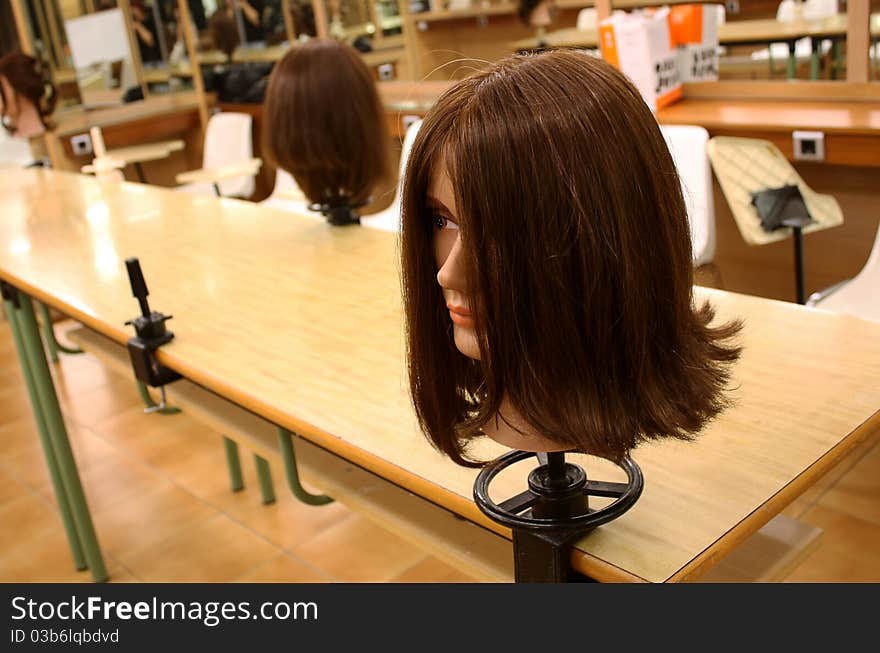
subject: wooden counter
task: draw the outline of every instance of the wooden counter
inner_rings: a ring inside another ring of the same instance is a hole
[[[129,256],[140,257],[154,309],[174,314],[174,340],[160,350],[159,360],[195,383],[432,502],[503,535],[509,534],[478,512],[471,498],[475,471],[457,467],[432,449],[418,430],[406,390],[395,234],[357,227],[338,230],[321,221],[236,201],[199,197],[131,184],[100,185],[94,178],[43,170],[22,170],[0,177],[0,278],[121,344],[132,334],[124,322],[138,312],[122,262]],[[880,345],[880,324],[785,303],[717,291],[699,290],[715,304],[720,320],[742,316],[744,353],[733,378],[735,404],[694,443],[668,442],[643,446],[634,453],[646,479],[644,494],[631,511],[579,541],[572,559],[577,568],[600,580],[675,581],[697,578],[812,485],[844,455],[880,427]],[[616,478],[606,463],[579,457],[594,478]],[[505,450],[491,441],[480,441],[473,453],[492,458]],[[499,479],[499,497],[520,491],[522,479]]]
[[[194,92],[163,95],[153,95],[142,101],[89,111],[77,109],[54,116],[55,126],[45,137],[47,150],[54,168],[60,170],[77,171],[92,160],[94,154],[78,155],[73,152],[71,137],[87,134],[92,126],[100,126],[107,149],[146,145],[154,142],[178,139],[185,141],[184,149],[171,157],[144,166],[151,183],[169,186],[175,185],[173,178],[176,173],[201,166],[202,136],[197,97]],[[132,180],[136,177],[134,171],[125,171]]]

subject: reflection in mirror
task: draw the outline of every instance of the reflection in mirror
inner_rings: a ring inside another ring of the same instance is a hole
[[[136,78],[134,63],[124,17],[122,10],[117,8],[83,15],[66,20],[64,24],[82,103],[86,108],[118,104],[143,98],[143,92]]]
[[[10,52],[21,50],[21,46],[16,25],[15,17],[10,0],[0,0],[0,57]]]
[[[305,40],[317,36],[317,31],[313,6],[311,0],[288,0],[290,16],[291,17],[293,36],[296,40]]]

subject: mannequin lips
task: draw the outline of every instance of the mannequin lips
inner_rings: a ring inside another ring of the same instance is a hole
[[[447,304],[451,319],[453,323],[463,327],[473,328],[475,324],[471,311],[465,307],[452,304]]]

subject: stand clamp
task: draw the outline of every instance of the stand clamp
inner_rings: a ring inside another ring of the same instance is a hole
[[[323,203],[316,202],[308,205],[308,209],[312,211],[319,212],[326,218],[331,225],[338,226],[346,226],[360,223],[360,218],[353,210],[363,206],[367,203],[363,202],[356,204],[352,204],[349,197],[345,196],[340,196]]]
[[[127,347],[135,374],[138,379],[151,387],[160,388],[162,395],[162,402],[148,411],[157,411],[166,408],[165,400],[164,385],[181,378],[180,374],[162,365],[156,360],[155,351],[162,345],[173,339],[174,334],[166,329],[165,321],[173,318],[156,311],[151,311],[147,300],[148,290],[137,258],[130,258],[125,261],[134,297],[138,299],[142,313],[139,317],[126,321],[125,325],[133,325],[137,335],[127,341]]]
[[[513,537],[516,582],[567,582],[576,578],[569,566],[570,547],[575,540],[601,525],[619,517],[635,504],[643,490],[643,477],[639,466],[628,456],[618,465],[627,473],[627,483],[588,480],[581,466],[565,462],[565,452],[537,453],[513,450],[491,463],[478,474],[474,487],[474,500],[481,511],[494,521],[512,529]],[[528,478],[529,489],[498,504],[490,498],[488,490],[491,482],[503,469],[535,455],[543,464],[532,471]],[[613,502],[598,510],[589,509],[588,496],[615,498]]]

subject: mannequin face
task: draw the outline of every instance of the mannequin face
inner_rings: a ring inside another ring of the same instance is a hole
[[[0,113],[2,113],[4,121],[14,125],[17,123],[19,111],[17,105],[15,92],[8,80],[4,76],[0,76],[0,83],[3,93],[2,98],[5,98],[5,103],[0,98]]]
[[[434,234],[433,243],[438,282],[441,287],[452,325],[455,345],[460,352],[470,358],[479,359],[480,355],[473,317],[471,315],[471,305],[466,282],[465,265],[458,226],[457,210],[452,185],[445,170],[445,166],[442,161],[435,168],[428,190],[427,205],[431,208]]]

